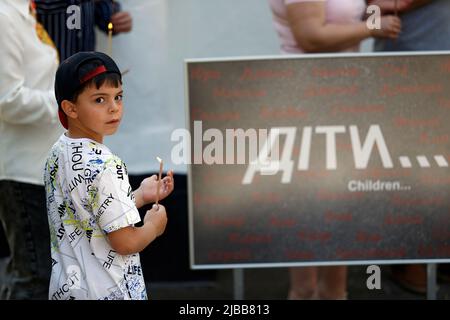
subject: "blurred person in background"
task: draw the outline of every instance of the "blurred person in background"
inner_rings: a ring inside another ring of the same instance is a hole
[[[108,33],[108,25],[110,21],[113,25],[113,35],[132,31],[132,17],[127,11],[121,11],[121,6],[119,2],[108,0],[34,0],[36,5],[37,17],[38,21],[43,25],[57,47],[61,62],[75,53],[82,51],[94,51],[96,43],[95,34],[96,25],[103,33]],[[79,10],[74,9],[76,5]]]
[[[391,0],[376,1],[367,1],[371,4],[375,4],[379,5],[383,14],[391,14],[398,12],[402,22],[402,32],[396,40],[378,38],[375,42],[375,51],[427,51],[450,50],[450,1],[446,0],[412,0],[406,5],[398,5],[397,9],[392,4],[395,2]]]
[[[281,53],[292,54],[332,52],[358,52],[361,41],[372,37],[381,38],[395,39],[399,36],[401,29],[401,22],[399,18],[393,15],[386,15],[381,17],[381,28],[370,30],[363,19],[366,12],[366,4],[364,0],[268,0],[272,11],[274,25],[281,42]],[[290,268],[290,287],[288,299],[347,299],[347,266],[325,266],[323,267],[302,267]],[[410,1],[402,0],[399,5],[406,6]]]
[[[390,0],[379,1],[377,2],[368,0],[368,4],[378,4],[383,14],[391,14],[397,12],[402,21],[402,32],[396,40],[386,39],[376,39],[374,47],[376,51],[429,51],[450,50],[450,1],[446,0],[412,0],[408,5],[395,8],[394,1]],[[402,287],[412,292],[420,294],[425,294],[427,290],[427,272],[425,264],[406,264],[404,265],[395,265],[391,266],[392,278]],[[450,282],[450,264],[442,264],[438,266],[438,279],[445,282]]]
[[[59,62],[63,61],[68,57],[80,51],[95,51],[95,28],[96,26],[105,33],[108,32],[108,23],[113,22],[113,35],[132,30],[132,19],[130,14],[125,11],[121,11],[120,3],[109,0],[43,0],[25,1],[19,0],[4,4],[4,8],[14,6],[22,9],[22,14],[28,14],[28,7],[30,4],[33,9],[32,16],[26,19],[37,19],[36,30],[39,38],[56,49],[55,61],[59,58]],[[15,55],[27,62],[26,66],[32,65],[31,67],[23,70],[22,75],[30,78],[37,79],[44,77],[45,81],[32,89],[41,89],[41,87],[47,87],[48,83],[46,78],[50,69],[50,65],[42,64],[42,71],[36,71],[32,68],[38,68],[42,62],[43,57],[30,53],[23,56],[23,45],[18,43],[19,40],[28,41],[31,45],[35,39],[22,39],[19,37],[14,41],[10,41],[14,34],[10,25],[1,36],[3,41],[9,44],[1,47],[2,57],[0,64],[2,66],[8,66],[8,68],[2,68],[0,80],[2,87],[0,91],[3,96],[3,104],[17,101],[7,101],[14,92],[6,92],[11,89],[10,84],[6,85],[7,78],[18,80],[15,76],[4,77],[4,74],[14,74],[17,70],[13,69],[21,65],[22,62],[11,64],[12,68],[9,68],[9,59],[3,59],[3,54],[10,55]],[[0,229],[0,259],[5,260],[7,256],[12,255],[13,259],[7,268],[11,269],[15,265],[14,261],[19,259],[18,257],[14,258],[15,253],[10,251],[13,245],[13,235],[8,233],[12,233],[14,229],[4,230]],[[29,31],[30,25],[23,28],[23,20],[18,20],[20,22],[15,33],[25,30],[29,35],[33,34]],[[6,8],[3,19],[3,24],[9,24],[14,14],[9,10],[6,16]],[[23,99],[23,106],[31,107],[35,107],[36,103],[36,97],[29,100]],[[48,227],[46,224],[43,230],[42,240],[35,244],[45,243]],[[32,161],[46,154],[41,150],[40,154],[30,158],[30,163],[34,162],[37,166],[40,161]],[[41,105],[41,117],[46,116],[43,111],[51,105],[47,104]],[[0,297],[8,297],[7,288],[5,286],[3,293]],[[36,96],[43,93],[35,91],[30,91],[32,96]],[[35,178],[31,180],[35,183],[42,184],[40,174],[38,183]],[[46,299],[47,295],[38,294],[37,297]],[[36,73],[35,77],[28,73],[29,69]],[[45,199],[41,195],[37,198],[42,199],[45,208]],[[14,241],[17,247],[22,246],[18,241]],[[27,94],[28,90],[23,90],[20,95]],[[3,179],[4,174],[0,170],[0,179]],[[42,118],[36,116],[37,121],[42,121]],[[26,288],[27,285],[25,280],[21,280]],[[48,89],[53,91],[53,87],[48,85]],[[17,296],[13,293],[9,296],[13,298]],[[35,221],[38,226],[43,222]],[[74,4],[79,10],[73,10]],[[31,153],[35,149],[26,149]],[[38,206],[38,201],[34,201],[34,205]],[[2,147],[7,142],[2,140]],[[49,141],[54,140],[50,134]],[[0,161],[4,161],[2,159],[4,152],[0,157]],[[31,143],[37,148],[40,145]],[[27,181],[28,178],[18,177]],[[43,288],[48,289],[48,285],[43,286]],[[15,52],[13,52],[18,48],[22,49]],[[20,147],[26,147],[20,143]],[[39,173],[36,168],[35,174]],[[16,43],[16,48],[12,47]],[[29,81],[25,81],[23,86]],[[5,179],[10,179],[7,175]],[[54,48],[51,52],[55,53]],[[7,98],[6,93],[10,94]],[[8,228],[4,225],[3,229]],[[6,108],[1,105],[0,108]],[[0,120],[3,121],[3,115]],[[1,199],[0,205],[3,205]],[[19,272],[20,275],[25,272]],[[41,281],[49,281],[47,279]],[[19,261],[16,264],[20,265]],[[2,265],[0,265],[1,272]],[[13,271],[6,271],[10,273]]]
[[[43,178],[44,163],[48,152],[54,141],[63,132],[58,120],[58,109],[54,93],[54,78],[58,63],[57,53],[52,42],[42,27],[36,23],[32,2],[28,0],[1,0],[0,6],[0,80],[0,218],[9,248],[10,257],[1,259],[7,270],[0,276],[0,299],[47,299],[51,265],[49,245],[49,235]]]

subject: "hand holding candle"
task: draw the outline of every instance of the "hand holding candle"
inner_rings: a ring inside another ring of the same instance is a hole
[[[174,189],[174,174],[172,170],[169,170],[166,177],[162,178],[163,164],[162,160],[159,158],[157,158],[160,165],[160,172],[158,178],[158,174],[155,174],[150,177],[145,178],[141,183],[138,189],[136,189],[134,193],[135,197],[135,202],[137,209],[147,204],[153,203],[158,206],[159,201],[164,199],[171,194]]]

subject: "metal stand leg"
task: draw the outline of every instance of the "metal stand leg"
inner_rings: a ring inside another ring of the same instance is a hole
[[[436,277],[437,279],[436,272],[436,264],[427,264],[427,299],[430,300],[436,300],[437,298],[437,284]]]
[[[244,270],[242,269],[233,269],[233,274],[234,294],[234,300],[243,300],[244,298]]]

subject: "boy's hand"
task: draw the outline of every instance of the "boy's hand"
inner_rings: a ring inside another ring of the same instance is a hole
[[[132,19],[131,15],[127,12],[123,11],[115,13],[111,17],[111,22],[113,23],[114,29],[114,33],[116,34],[126,32],[130,32],[132,29]]]
[[[381,19],[381,28],[379,29],[375,29],[371,30],[371,33],[373,37],[380,38],[387,38],[394,39],[398,38],[399,35],[401,31],[401,19],[393,15],[388,15],[386,16],[382,16]]]
[[[369,2],[370,4],[379,6],[381,10],[382,14],[394,13],[397,9],[399,11],[397,12],[402,12],[408,10],[411,6],[413,4],[414,0],[397,0],[397,8],[395,6],[395,1],[393,0],[373,0]]]
[[[164,206],[154,204],[152,209],[148,210],[144,218],[144,225],[140,227],[129,226],[112,232],[107,235],[110,244],[113,249],[121,255],[128,255],[140,252],[164,232],[167,224],[167,214]]]
[[[151,203],[156,201],[157,191],[158,184],[157,175],[152,175],[151,177],[144,179],[141,183],[140,187],[135,191],[136,205],[138,208],[146,204]],[[166,177],[161,180],[159,194],[159,200],[166,198],[172,192],[174,188],[174,184],[173,171],[169,170]]]
[[[144,218],[144,225],[148,223],[152,224],[153,225],[155,229],[156,237],[160,236],[164,231],[167,223],[167,215],[165,207],[159,204],[159,205],[154,204],[151,210],[148,210]]]

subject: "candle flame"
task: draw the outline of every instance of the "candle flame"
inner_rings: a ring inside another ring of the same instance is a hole
[[[162,159],[158,157],[155,158],[157,159],[159,163],[162,163]]]
[[[110,22],[108,25],[108,30],[110,30],[110,32],[113,28],[113,24]]]

